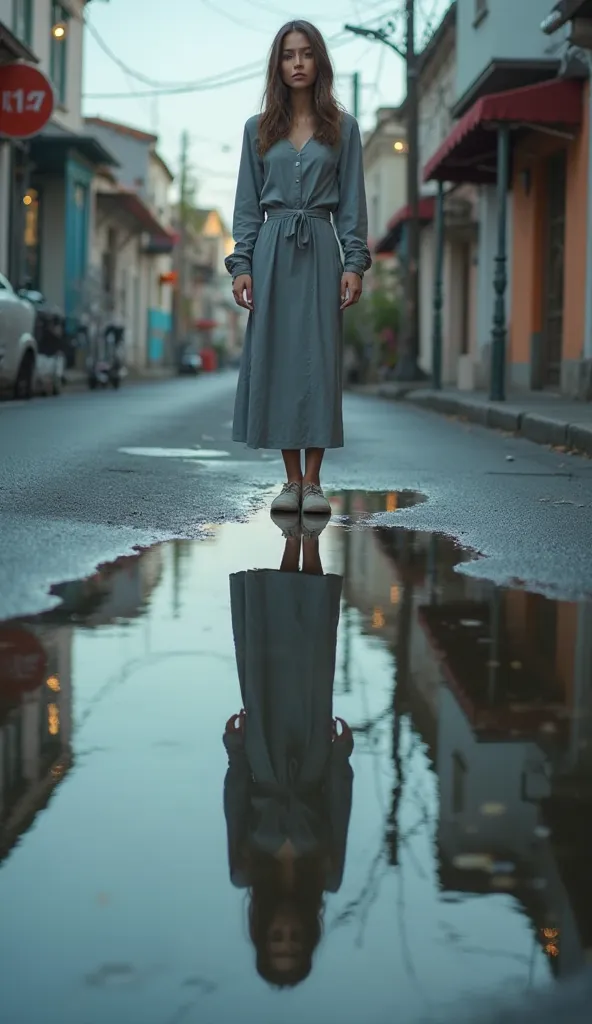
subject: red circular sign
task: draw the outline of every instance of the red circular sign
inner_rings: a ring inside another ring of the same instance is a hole
[[[44,683],[47,665],[47,657],[44,648],[33,633],[22,627],[8,627],[0,631],[0,696],[13,696],[25,690],[33,690]]]
[[[42,72],[32,65],[24,63],[10,63],[0,66],[0,135],[22,139],[36,135],[47,123],[54,109],[54,91],[51,83]]]

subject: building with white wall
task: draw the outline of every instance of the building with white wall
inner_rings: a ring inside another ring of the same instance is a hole
[[[170,197],[173,174],[157,151],[158,136],[127,125],[97,117],[90,117],[85,120],[86,131],[117,156],[118,167],[109,171],[104,168],[96,180],[94,190],[94,225],[91,254],[91,275],[99,284],[102,304],[126,328],[126,360],[135,371],[174,362],[172,331],[173,293],[172,278],[174,241]]]
[[[445,212],[446,238],[444,249],[443,328],[444,344],[443,379],[456,385],[465,376],[467,356],[475,348],[475,316],[477,231],[474,190],[462,189],[447,199]],[[421,168],[437,150],[449,132],[453,122],[452,111],[456,95],[456,4],[452,3],[418,60],[419,128],[419,163]],[[433,348],[436,187],[434,183],[420,181],[420,332],[419,365],[427,375],[431,373]],[[403,263],[406,257],[407,230],[410,214],[403,194],[399,207],[390,210],[388,223],[376,246],[378,254],[394,252]],[[406,118],[406,104],[402,105],[401,116]]]
[[[367,201],[369,242],[371,248],[386,231],[388,222],[394,213],[405,201],[406,189],[407,148],[405,120],[399,108],[383,107],[376,110],[376,125],[364,135],[363,146],[363,159]]]

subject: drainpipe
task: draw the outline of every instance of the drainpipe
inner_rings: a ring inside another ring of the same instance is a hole
[[[586,272],[586,299],[584,349],[583,354],[585,359],[592,359],[592,52],[587,53],[590,75],[590,84],[588,108],[589,132],[588,173],[587,229]]]
[[[433,387],[439,391],[442,386],[442,320],[443,298],[443,266],[444,244],[444,183],[439,180],[436,211],[435,252],[435,268],[433,302],[433,328],[432,367]]]
[[[497,190],[498,212],[498,240],[494,279],[495,298],[492,331],[490,397],[491,401],[505,401],[505,376],[507,333],[506,296],[508,279],[507,272],[507,199],[509,180],[509,153],[510,129],[506,125],[498,127],[497,140]]]

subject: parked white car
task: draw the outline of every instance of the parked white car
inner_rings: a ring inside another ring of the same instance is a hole
[[[54,351],[49,354],[40,353],[37,336],[39,325],[39,314],[35,304],[17,294],[4,276],[0,274],[0,390],[10,390],[15,398],[31,398],[34,393],[55,394],[60,393],[64,372],[64,355],[62,351]]]

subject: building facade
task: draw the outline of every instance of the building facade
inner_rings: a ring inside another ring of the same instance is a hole
[[[224,260],[233,250],[232,237],[218,210],[211,208],[199,208],[187,202],[184,211],[177,205],[173,221],[178,237],[185,239],[176,252],[176,264],[179,282],[179,317],[181,334],[184,340],[196,350],[212,349],[216,351],[218,362],[236,362],[242,347],[246,316],[234,303]]]
[[[35,60],[54,86],[55,108],[50,122],[30,141],[4,143],[0,157],[0,203],[8,207],[9,217],[2,219],[0,250],[1,267],[16,287],[26,285],[42,292],[51,303],[63,309],[70,321],[74,318],[82,285],[87,275],[90,240],[92,183],[97,167],[116,163],[113,156],[83,130],[81,107],[85,0],[0,0],[0,19],[27,50],[21,57]]]
[[[405,200],[406,190],[407,155],[406,126],[404,117],[399,108],[383,107],[376,111],[376,125],[365,134],[363,142],[363,159],[367,198],[369,242],[371,248],[384,235],[394,211],[398,210]]]
[[[545,0],[517,6],[508,0],[493,3],[474,0],[457,0],[457,65],[453,125],[439,149],[424,167],[425,180],[439,181],[446,194],[471,184],[478,192],[478,234],[475,363],[468,375],[469,384],[488,387],[492,398],[503,399],[508,388],[540,389],[585,396],[587,290],[586,283],[588,232],[581,210],[588,209],[589,159],[589,64],[560,32],[553,40],[540,27],[550,11]]]
[[[172,310],[173,306],[172,255],[175,241],[172,230],[170,191],[174,176],[157,151],[158,137],[130,126],[96,117],[85,120],[85,130],[116,156],[118,166],[113,169],[103,168],[95,181],[90,281],[106,313],[126,328],[126,361],[136,371],[174,363]]]
[[[447,197],[445,204],[442,305],[443,355],[443,381],[464,387],[471,379],[472,356],[476,347],[476,254],[478,233],[475,189],[464,187]],[[435,153],[450,130],[453,121],[452,110],[456,94],[456,4],[452,3],[448,11],[418,60],[419,124],[420,168]],[[420,311],[419,366],[429,376],[432,371],[436,241],[435,218],[437,189],[434,183],[420,181]],[[407,227],[411,211],[406,204],[404,187],[398,206],[390,208],[386,231],[375,246],[378,254],[395,253],[403,265],[406,258]],[[401,111],[403,119],[408,115],[405,103]]]

